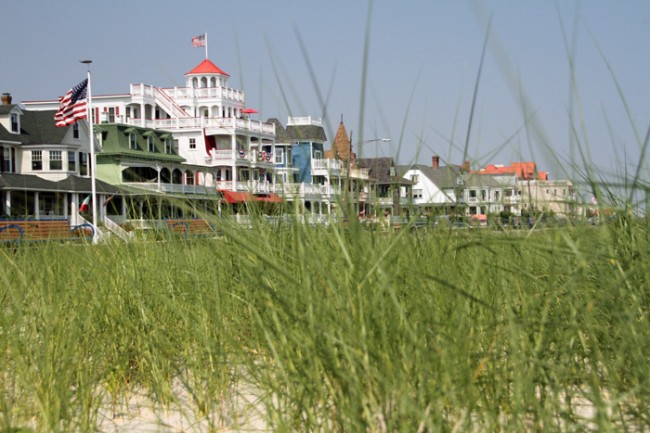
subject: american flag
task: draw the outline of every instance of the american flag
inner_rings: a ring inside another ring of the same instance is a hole
[[[200,35],[192,37],[192,46],[195,47],[204,47],[206,44],[206,39],[205,34],[201,34],[203,35]]]
[[[74,124],[77,120],[82,119],[87,117],[86,103],[87,93],[88,79],[86,79],[68,91],[65,96],[61,98],[59,108],[55,114],[54,118],[56,127],[68,126]]]

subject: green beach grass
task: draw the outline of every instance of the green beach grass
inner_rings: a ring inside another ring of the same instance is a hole
[[[647,222],[622,214],[608,224],[533,231],[441,230],[390,233],[368,232],[357,227],[312,228],[298,224],[281,230],[259,223],[251,229],[224,226],[221,238],[189,240],[170,239],[104,244],[47,244],[0,249],[2,268],[0,291],[0,431],[95,431],[110,418],[120,419],[131,396],[140,395],[161,415],[182,407],[183,413],[198,422],[184,431],[243,431],[252,415],[265,430],[283,432],[308,431],[647,431],[650,426],[646,408],[650,400],[649,251]],[[161,422],[161,431],[175,431]]]

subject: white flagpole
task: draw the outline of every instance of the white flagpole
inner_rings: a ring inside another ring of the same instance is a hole
[[[208,35],[206,31],[205,34],[205,58],[208,59]]]
[[[86,64],[88,68],[87,73],[88,84],[87,91],[87,117],[89,124],[90,159],[91,181],[91,192],[92,214],[92,223],[94,231],[93,238],[93,243],[97,243],[98,239],[97,211],[96,182],[96,161],[94,143],[94,127],[92,105],[91,78],[90,65],[93,60],[83,60],[80,62]]]

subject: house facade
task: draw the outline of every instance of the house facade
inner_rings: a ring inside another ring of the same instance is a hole
[[[81,224],[85,221],[79,211],[80,204],[91,193],[89,133],[87,124],[77,123],[71,126],[59,128],[55,127],[54,110],[32,111],[24,110],[12,102],[10,94],[4,94],[0,112],[0,152],[2,159],[0,166],[0,214],[6,218],[68,218],[72,224]],[[103,182],[97,182],[98,201],[120,192],[113,186]]]
[[[136,127],[168,131],[174,148],[186,165],[204,167],[194,179],[194,184],[215,190],[247,192],[253,194],[267,194],[273,191],[273,162],[270,156],[274,153],[275,125],[251,119],[245,106],[244,92],[229,86],[229,75],[206,58],[197,66],[185,74],[185,86],[166,88],[145,84],[130,84],[129,93],[112,95],[94,95],[92,101],[93,123],[100,125],[116,123]],[[44,101],[24,101],[23,105],[29,110],[36,111],[57,109],[58,100]]]

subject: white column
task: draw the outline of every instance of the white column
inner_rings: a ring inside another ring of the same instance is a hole
[[[11,215],[11,192],[9,189],[7,192],[6,190],[5,203],[5,210],[7,215]]]
[[[34,194],[34,214],[37,219],[40,217],[40,213],[39,194],[40,193],[36,192]]]

